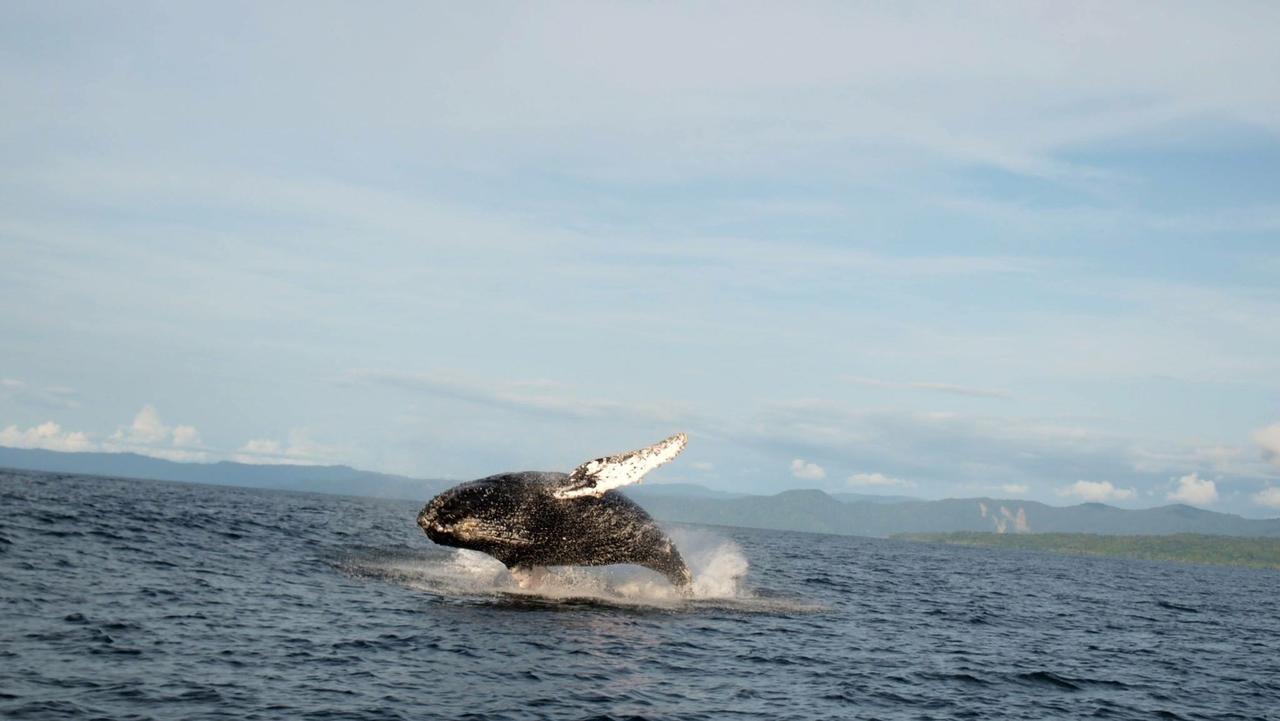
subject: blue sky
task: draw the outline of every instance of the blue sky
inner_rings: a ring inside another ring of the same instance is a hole
[[[725,4],[355,5],[306,3],[6,4],[0,9],[0,445],[137,452],[184,460],[332,463],[431,477],[469,478],[517,468],[566,469],[591,456],[636,447],[683,429],[692,437],[686,455],[652,477],[758,493],[796,487],[937,497],[985,495],[1141,507],[1178,501],[1251,515],[1280,514],[1280,31],[1275,3],[919,4]]]

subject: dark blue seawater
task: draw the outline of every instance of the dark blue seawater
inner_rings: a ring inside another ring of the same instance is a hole
[[[677,528],[676,537],[699,578],[696,598],[679,599],[648,571],[626,568],[560,572],[538,595],[516,593],[502,569],[484,557],[432,546],[415,526],[416,503],[62,475],[0,472],[0,715],[10,718],[612,719],[959,718],[1280,719],[1280,574],[1274,572],[919,545],[887,540],[733,529]]]

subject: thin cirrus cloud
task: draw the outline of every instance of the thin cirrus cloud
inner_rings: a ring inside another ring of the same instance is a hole
[[[409,127],[467,148],[486,136],[504,139],[481,158],[512,151],[552,158],[582,174],[647,178],[726,171],[759,172],[779,158],[813,158],[821,148],[867,148],[933,156],[954,163],[980,163],[1038,177],[1086,176],[1091,169],[1055,156],[1060,148],[1196,116],[1223,117],[1274,126],[1276,102],[1272,94],[1250,91],[1267,83],[1269,19],[1260,11],[1211,14],[1195,6],[1094,6],[1087,13],[1052,13],[1034,3],[1017,10],[905,13],[873,6],[845,6],[837,12],[790,6],[743,6],[736,11],[682,6],[546,6],[512,29],[485,14],[346,13],[334,8],[307,18],[264,10],[267,22],[252,28],[257,65],[302,80],[260,100],[264,117],[352,114],[369,107],[392,107],[377,124],[384,132],[408,135]],[[331,27],[354,27],[347,46],[333,42]],[[1022,109],[993,119],[987,109],[995,104]],[[649,53],[649,37],[664,37],[662,58]],[[346,52],[318,54],[314,47],[348,47]],[[457,63],[456,57],[489,57],[486,63]],[[1009,58],[1018,58],[1019,73],[1008,75]],[[567,35],[571,27],[592,27],[592,33]],[[300,72],[299,57],[315,65],[310,73]],[[332,87],[332,77],[362,79]],[[339,90],[347,103],[325,102]],[[412,95],[398,91],[409,83],[420,89]],[[447,75],[425,71],[448,66]]]
[[[249,22],[207,12],[166,12],[164,34],[126,14],[106,12],[83,27],[60,27],[63,50],[41,66],[40,81],[15,85],[30,107],[16,126],[115,124],[142,138],[186,137],[159,123],[209,124],[211,142],[244,126],[217,120],[253,101],[260,124],[307,128],[323,117],[329,126],[389,137],[403,153],[434,151],[445,161],[472,156],[478,166],[539,158],[584,177],[622,179],[796,173],[877,172],[879,156],[891,154],[937,165],[985,165],[1036,177],[1097,177],[1100,173],[1058,152],[1091,141],[1208,117],[1275,128],[1278,100],[1264,91],[1276,54],[1266,9],[1215,14],[1195,5],[1093,6],[1087,13],[1053,13],[1032,2],[1023,8],[905,13],[881,6],[741,6],[733,11],[683,6],[542,6],[513,27],[488,13],[443,13],[392,4],[361,14],[335,6],[307,15],[265,8]],[[170,115],[120,111],[119,92],[88,97],[114,111],[79,119],[65,112],[86,98],[39,90],[88,67],[88,87],[127,82],[125,98],[179,97]],[[164,73],[118,77],[76,57],[78,47],[141,65],[158,55],[169,61]],[[263,69],[252,84],[230,82],[239,64],[209,68],[205,43],[236,47],[244,65]],[[167,72],[186,77],[199,69],[217,88],[232,88],[212,106],[199,85],[171,83]],[[862,162],[821,162],[862,149]],[[648,51],[653,36],[665,38],[662,58]],[[996,105],[1020,109],[993,119],[988,109]],[[82,62],[59,68],[62,52]],[[1010,58],[1017,58],[1019,73],[1009,76]],[[485,63],[459,62],[467,57],[486,57]]]
[[[1011,392],[1003,389],[978,387],[938,382],[916,381],[898,381],[852,376],[844,376],[842,380],[854,384],[872,387],[926,391],[980,398],[1007,399],[1014,397]]]
[[[484,382],[444,373],[402,372],[371,369],[354,369],[345,374],[344,381],[397,388],[477,404],[535,414],[579,420],[612,418],[643,422],[691,422],[695,415],[686,408],[672,404],[664,405],[628,403],[601,398],[590,398],[575,394],[557,383],[548,381],[502,382]]]
[[[956,413],[866,409],[825,400],[801,399],[764,406],[738,436],[741,442],[820,450],[824,456],[857,466],[875,462],[882,473],[917,480],[942,473],[971,482],[970,475],[981,473],[988,483],[1023,483],[1025,479],[1042,476],[1051,481],[1072,469],[1127,468],[1128,458],[1125,441],[1078,424],[1041,419],[1009,418]]]
[[[788,475],[790,460],[917,483],[922,496],[1028,487],[1044,498],[1076,479],[1110,479],[1110,493],[1205,495],[1209,477],[1224,507],[1280,480],[1280,424],[1251,432],[1280,371],[1275,249],[1231,234],[1275,231],[1280,213],[1247,158],[1271,158],[1279,125],[1277,9],[1263,3],[1221,7],[1137,1],[1062,12],[1052,3],[904,11],[895,5],[540,5],[512,25],[501,11],[445,12],[427,5],[324,6],[306,14],[268,5],[247,15],[212,5],[169,4],[140,15],[111,7],[0,6],[1,19],[31,41],[2,58],[8,146],[0,180],[7,188],[0,293],[0,337],[17,339],[0,380],[0,409],[23,421],[0,432],[14,444],[277,461],[333,457],[285,432],[299,424],[344,441],[349,463],[388,463],[422,474],[494,462],[487,438],[514,436],[540,420],[531,448],[569,446],[608,423],[693,427],[718,480],[763,488],[814,483]],[[209,393],[199,369],[226,369],[224,410],[170,424],[154,412],[119,427],[107,410],[80,408],[104,434],[32,408],[68,409],[123,386],[186,408],[182,394]],[[397,446],[400,401],[374,387],[448,400],[450,442]],[[411,357],[474,374],[353,371],[335,391],[333,368],[406,368]],[[34,380],[74,356],[76,392]],[[980,414],[905,411],[924,401],[983,408]],[[859,408],[849,395],[892,400],[897,410]],[[584,378],[582,387],[511,379],[546,376]],[[1153,375],[1169,379],[1151,394],[1127,391]],[[248,413],[261,420],[247,443],[238,423]],[[271,352],[250,358],[234,351],[267,340]],[[1186,489],[1168,480],[1198,472]],[[204,438],[235,438],[221,450]]]
[[[0,378],[0,401],[10,400],[26,405],[57,409],[73,409],[81,407],[75,390],[66,386],[54,385],[33,385],[18,378]]]

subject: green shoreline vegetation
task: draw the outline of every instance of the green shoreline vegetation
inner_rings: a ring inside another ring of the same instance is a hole
[[[1065,533],[1031,534],[1004,534],[969,532],[919,533],[895,534],[892,538],[911,541],[1006,549],[1043,551],[1067,554],[1106,556],[1136,559],[1247,567],[1280,570],[1280,538],[1242,537],[1188,534],[1149,536],[1132,536]]]

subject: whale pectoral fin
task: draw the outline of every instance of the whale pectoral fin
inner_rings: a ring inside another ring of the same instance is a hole
[[[657,443],[641,449],[588,461],[578,467],[551,492],[556,498],[565,499],[589,495],[600,496],[606,492],[627,485],[640,482],[644,475],[661,465],[675,458],[684,448],[688,437],[683,433],[678,433]]]
[[[655,547],[650,557],[640,562],[641,565],[659,573],[665,576],[675,588],[683,592],[690,592],[692,588],[692,573],[679,552],[669,538],[664,537],[664,542]]]
[[[658,563],[646,564],[647,567],[665,576],[674,588],[684,593],[692,593],[692,573],[684,564],[681,559],[674,563]]]

